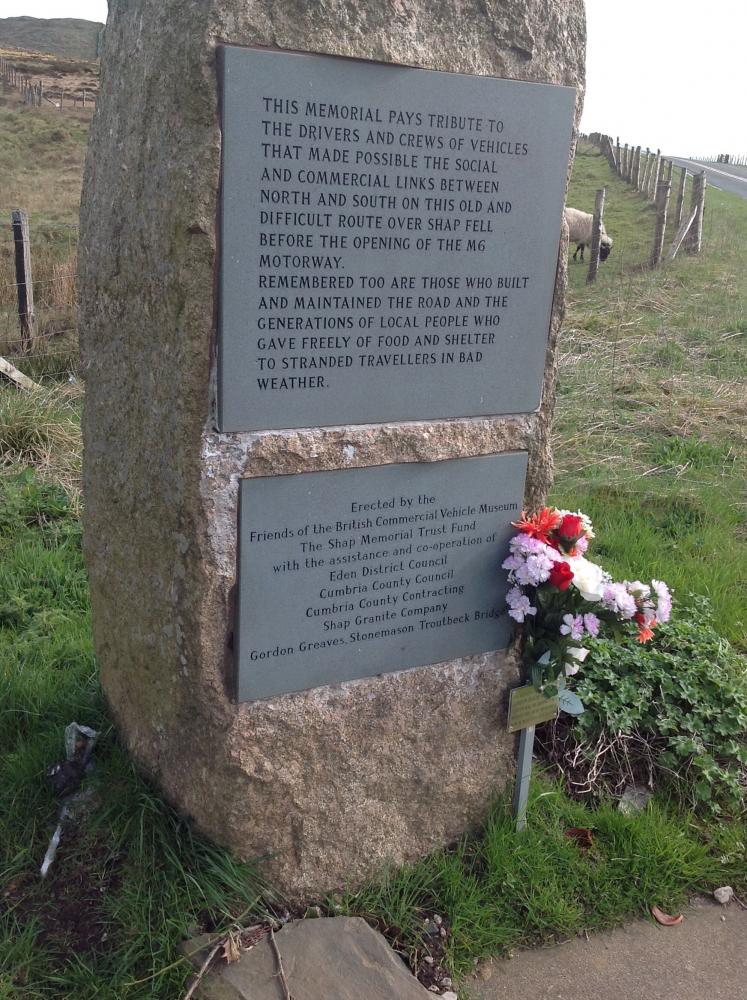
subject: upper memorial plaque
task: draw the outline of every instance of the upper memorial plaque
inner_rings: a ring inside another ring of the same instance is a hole
[[[573,88],[446,73],[325,56],[230,47],[222,47],[223,127],[222,232],[218,403],[220,429],[235,431],[528,412],[539,406],[575,101]]]

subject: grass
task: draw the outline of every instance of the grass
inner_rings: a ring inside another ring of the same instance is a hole
[[[576,160],[568,203],[589,209],[596,188],[607,186],[605,223],[615,245],[594,286],[585,284],[586,267],[569,262],[569,308],[562,337],[554,452],[558,471],[552,498],[559,505],[588,511],[598,530],[594,553],[614,575],[635,579],[643,575],[666,579],[681,594],[696,590],[712,599],[720,630],[740,649],[747,650],[745,485],[747,478],[747,275],[742,263],[747,240],[747,202],[712,188],[707,191],[703,254],[697,258],[680,255],[670,267],[654,272],[643,270],[653,236],[653,210],[611,171],[597,150],[582,145]]]
[[[259,895],[265,889],[254,865],[239,863],[195,834],[140,777],[114,735],[97,680],[90,628],[88,584],[81,553],[79,520],[64,490],[25,474],[14,480],[0,480],[0,998],[75,996],[83,998],[175,997],[183,990],[189,969],[176,950],[191,929],[217,930],[248,914],[261,916],[265,911]],[[95,752],[96,770],[88,781],[94,791],[94,807],[82,823],[65,836],[46,882],[39,879],[38,870],[56,821],[57,805],[42,778],[48,765],[63,758],[63,728],[73,720],[98,728],[102,734]]]
[[[452,850],[435,853],[416,865],[391,872],[355,892],[332,901],[337,912],[363,915],[383,929],[415,968],[424,968],[426,956],[442,957],[450,972],[460,977],[472,970],[476,959],[609,927],[635,916],[646,916],[654,903],[668,912],[677,912],[692,894],[729,881],[741,883],[745,876],[744,828],[731,832],[731,854],[724,839],[708,844],[688,815],[676,816],[660,805],[651,804],[645,813],[627,817],[611,804],[593,810],[567,799],[557,786],[539,778],[531,786],[528,830],[516,833],[508,800],[497,802],[479,835],[466,838]],[[442,917],[448,933],[445,941],[427,932],[434,913]],[[592,846],[584,849],[568,830],[591,830]]]
[[[82,447],[80,427],[81,388],[76,384],[65,383],[37,389],[32,392],[20,391],[13,387],[0,389],[0,470],[33,467],[42,478],[62,485],[77,503],[80,493]],[[40,364],[41,358],[35,358],[36,363]]]

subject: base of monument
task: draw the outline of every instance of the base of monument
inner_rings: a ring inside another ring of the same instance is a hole
[[[271,887],[291,902],[306,901],[336,889],[360,883],[391,864],[402,864],[455,841],[468,829],[478,826],[495,796],[514,781],[516,739],[506,728],[509,689],[518,683],[519,673],[513,654],[492,653],[239,705],[223,705],[225,710],[186,719],[178,733],[163,733],[139,722],[142,716],[131,711],[131,693],[119,687],[116,676],[103,677],[121,734],[141,767],[157,782],[168,800],[206,835],[244,860],[259,860],[259,870]],[[122,697],[128,700],[129,710],[119,711]]]

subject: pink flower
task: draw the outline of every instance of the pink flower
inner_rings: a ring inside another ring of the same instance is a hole
[[[672,601],[671,594],[667,585],[662,581],[652,580],[652,586],[657,598],[656,613],[656,619],[661,623],[669,621],[672,607]]]
[[[527,596],[517,587],[513,587],[508,592],[506,596],[506,601],[509,606],[509,616],[513,618],[519,623],[523,623],[526,615],[535,615],[537,612],[537,608],[532,606]]]
[[[604,607],[614,612],[624,619],[629,621],[636,613],[637,609],[635,599],[628,591],[625,585],[620,583],[610,583],[605,586],[602,595],[601,602]]]
[[[563,617],[564,624],[560,626],[560,630],[561,634],[570,636],[571,639],[578,641],[583,637],[584,631],[583,617],[580,615],[565,614]]]
[[[540,540],[525,534],[513,536],[509,543],[510,554],[502,564],[502,568],[509,570],[509,578],[511,582],[524,586],[537,586],[547,580],[554,564],[560,557],[557,552]]]
[[[597,637],[599,633],[600,621],[596,615],[592,613],[586,613],[583,617],[584,626],[588,634],[593,637]]]

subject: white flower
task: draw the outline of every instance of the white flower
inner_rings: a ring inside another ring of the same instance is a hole
[[[601,567],[581,556],[567,558],[574,575],[572,583],[580,592],[583,598],[588,601],[597,601],[601,600],[604,587],[608,581],[608,576]]]
[[[589,650],[584,648],[576,647],[569,647],[567,650],[567,654],[580,662],[582,662],[586,659],[589,654]]]
[[[579,647],[569,647],[566,652],[571,659],[565,662],[565,672],[566,676],[572,676],[578,673],[581,664],[589,654],[589,650]]]

